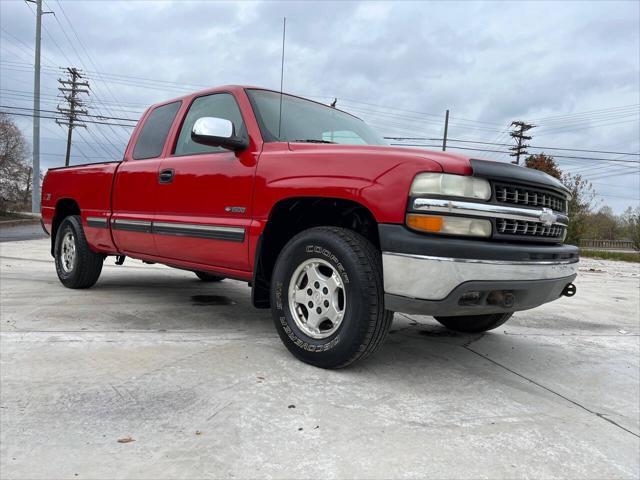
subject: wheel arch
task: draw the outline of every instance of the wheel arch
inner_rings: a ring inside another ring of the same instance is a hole
[[[277,258],[285,244],[294,236],[302,231],[313,227],[324,226],[333,226],[345,228],[355,231],[369,240],[377,249],[381,248],[378,233],[378,223],[370,209],[358,201],[335,197],[302,196],[283,199],[274,204],[269,214],[268,220],[262,233],[259,238],[255,253],[252,289],[252,304],[258,308],[270,308],[269,293],[271,277]]]
[[[65,218],[71,215],[81,215],[81,210],[77,201],[72,198],[61,198],[56,203],[54,215],[52,220],[51,235],[51,254],[53,257],[54,253],[57,231],[60,225]]]

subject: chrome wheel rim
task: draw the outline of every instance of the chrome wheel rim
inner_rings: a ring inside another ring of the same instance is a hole
[[[73,269],[76,256],[76,249],[75,238],[73,232],[67,231],[64,236],[61,243],[61,267],[65,273],[70,273]]]
[[[346,307],[346,291],[341,277],[332,265],[323,259],[313,258],[304,261],[297,267],[292,276],[289,285],[288,294],[290,310],[297,327],[305,334],[314,339],[321,339],[329,337],[337,331],[343,321]]]

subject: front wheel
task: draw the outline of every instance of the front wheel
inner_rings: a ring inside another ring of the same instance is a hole
[[[55,264],[58,278],[65,287],[73,289],[89,288],[96,283],[101,273],[104,259],[104,255],[93,252],[88,245],[81,222],[81,217],[77,215],[65,217],[57,230],[54,251]]]
[[[392,321],[393,313],[384,309],[384,293],[380,252],[365,238],[353,231],[335,227],[317,227],[302,232],[290,240],[282,250],[276,263],[271,282],[271,301],[273,317],[278,334],[289,351],[301,361],[323,368],[342,368],[366,357],[382,346]]]
[[[512,317],[513,313],[499,313],[495,314],[473,315],[444,317],[440,316],[434,317],[436,320],[448,329],[455,331],[466,333],[479,333],[494,329],[502,325]]]

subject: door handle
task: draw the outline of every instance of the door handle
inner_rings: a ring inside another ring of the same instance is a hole
[[[159,183],[170,183],[173,181],[174,175],[174,170],[172,169],[165,169],[160,171],[159,176]]]

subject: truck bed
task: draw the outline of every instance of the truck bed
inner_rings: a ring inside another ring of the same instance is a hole
[[[64,205],[64,199],[73,199],[80,208],[83,221],[88,217],[108,218],[110,214],[112,185],[115,173],[121,161],[114,161],[50,169],[45,177],[42,188],[42,218],[45,229],[50,233],[54,233],[54,227],[53,222],[56,206]],[[113,251],[114,246],[108,229],[101,230],[92,229],[86,232],[88,243],[98,251]]]

